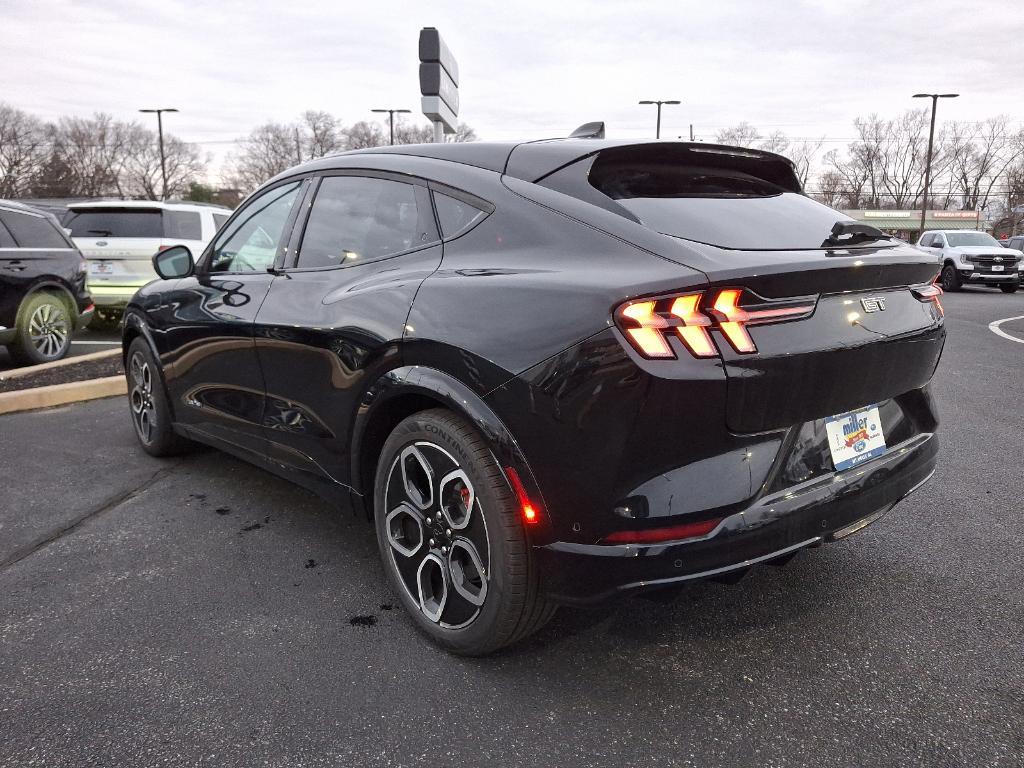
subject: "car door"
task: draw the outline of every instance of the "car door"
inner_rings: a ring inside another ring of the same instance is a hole
[[[297,225],[290,256],[283,262],[284,276],[276,277],[255,321],[256,349],[265,376],[267,395],[264,423],[271,457],[298,470],[310,483],[349,484],[349,439],[351,426],[365,390],[385,372],[401,364],[400,345],[412,300],[422,280],[440,266],[441,248],[427,187],[406,177],[363,171],[329,173],[316,180],[305,220]]]
[[[262,426],[264,406],[264,381],[254,347],[253,324],[274,278],[268,271],[286,248],[306,184],[305,180],[284,182],[261,192],[239,209],[203,254],[193,276],[179,280],[174,289],[163,294],[163,306],[148,313],[155,323],[154,334],[163,348],[168,387],[178,422],[209,437],[261,454],[265,447]]]

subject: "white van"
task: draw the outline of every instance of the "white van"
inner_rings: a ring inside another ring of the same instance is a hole
[[[88,262],[87,288],[94,299],[98,320],[108,323],[117,322],[124,308],[137,289],[156,278],[151,261],[154,254],[171,246],[186,245],[197,257],[232,213],[228,208],[201,203],[145,201],[99,201],[71,204],[61,221]]]

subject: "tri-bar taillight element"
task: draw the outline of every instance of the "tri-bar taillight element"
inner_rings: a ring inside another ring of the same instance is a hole
[[[778,300],[766,300],[742,289],[729,288],[708,292],[695,292],[628,302],[619,307],[615,314],[617,324],[634,348],[645,357],[653,359],[672,359],[676,357],[668,340],[669,335],[676,334],[693,357],[706,358],[718,356],[718,351],[709,329],[718,328],[735,352],[742,354],[754,354],[757,349],[747,330],[748,326],[802,319],[811,315],[815,310],[816,297]],[[755,301],[744,303],[744,297]]]

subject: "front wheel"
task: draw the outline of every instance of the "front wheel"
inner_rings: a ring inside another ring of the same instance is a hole
[[[1001,291],[1005,293],[1010,294],[1014,293],[1019,289],[1019,284],[1005,284],[999,286]]]
[[[941,278],[942,287],[944,291],[959,291],[962,285],[959,274],[954,266],[948,264],[942,269]]]
[[[447,410],[435,409],[417,413],[401,422],[390,435],[381,452],[375,479],[374,512],[380,552],[387,575],[417,627],[444,649],[463,655],[484,655],[523,638],[540,628],[554,614],[554,607],[542,596],[535,563],[513,493],[483,438],[466,422]]]

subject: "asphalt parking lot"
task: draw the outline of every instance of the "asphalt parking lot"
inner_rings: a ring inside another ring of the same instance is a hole
[[[934,480],[877,524],[841,543],[802,553],[784,568],[758,568],[737,585],[695,583],[667,606],[636,598],[596,611],[562,610],[539,635],[501,655],[475,661],[448,656],[420,639],[385,584],[370,526],[336,512],[304,491],[212,450],[162,462],[137,450],[122,398],[0,418],[0,765],[18,766],[144,765],[283,766],[529,765],[1018,766],[1024,763],[1024,471],[1024,345],[990,331],[989,322],[1024,315],[1024,296],[974,290],[945,297],[950,338],[934,386],[942,417],[942,458]],[[1002,324],[1004,333],[1024,339],[1024,318]]]

